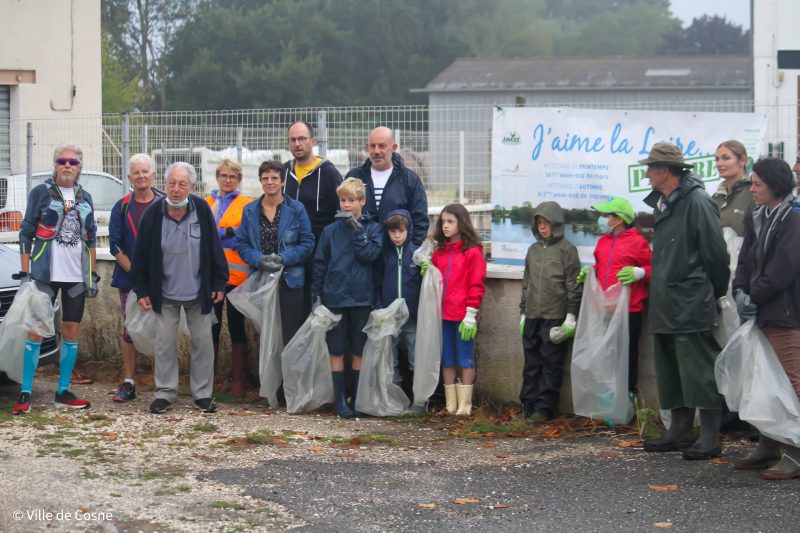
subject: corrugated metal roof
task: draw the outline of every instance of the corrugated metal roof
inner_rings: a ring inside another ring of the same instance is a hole
[[[748,88],[752,86],[753,72],[752,58],[748,56],[688,56],[684,57],[614,58],[557,58],[522,60],[457,59],[425,87],[421,92],[544,90],[560,89],[571,90],[686,88],[714,87],[725,88]]]

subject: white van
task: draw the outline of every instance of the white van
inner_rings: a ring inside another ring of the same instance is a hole
[[[95,212],[95,220],[98,226],[107,226],[112,208],[116,201],[123,197],[122,182],[117,178],[105,172],[89,170],[82,170],[79,180],[80,185],[88,191],[92,198]],[[15,174],[0,178],[0,232],[6,232],[19,231],[20,227],[27,206],[26,181],[26,174]],[[31,179],[31,188],[43,183],[52,176],[52,171],[34,172]]]

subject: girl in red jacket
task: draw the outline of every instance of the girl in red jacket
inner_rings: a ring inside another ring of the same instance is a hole
[[[480,238],[473,227],[468,213],[463,205],[456,203],[445,206],[436,224],[433,237],[437,245],[430,261],[441,271],[443,283],[442,304],[443,329],[442,368],[447,410],[450,414],[469,416],[472,405],[473,386],[475,379],[474,340],[477,333],[476,317],[485,289],[486,264]],[[456,384],[456,366],[461,367],[461,384]],[[423,276],[428,267],[426,263],[423,267]]]
[[[598,241],[594,253],[597,278],[604,290],[618,282],[631,286],[629,306],[629,391],[637,393],[639,341],[641,331],[643,310],[648,294],[647,283],[650,278],[652,252],[647,242],[637,230],[631,226],[635,216],[631,203],[624,198],[614,197],[607,202],[592,207],[601,214],[598,223],[605,232]],[[591,266],[585,266],[578,277],[578,284],[583,282]]]

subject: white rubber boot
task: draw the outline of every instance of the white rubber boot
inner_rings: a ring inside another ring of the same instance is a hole
[[[472,403],[473,385],[455,384],[456,389],[458,406],[456,414],[459,416],[470,416],[471,413]]]
[[[458,406],[456,388],[455,384],[448,385],[444,385],[446,404],[446,409],[448,414],[452,415],[456,414]]]

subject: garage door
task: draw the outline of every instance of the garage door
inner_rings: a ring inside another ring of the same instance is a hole
[[[10,93],[9,86],[5,85],[0,85],[0,175],[9,174],[11,170],[10,149]]]

